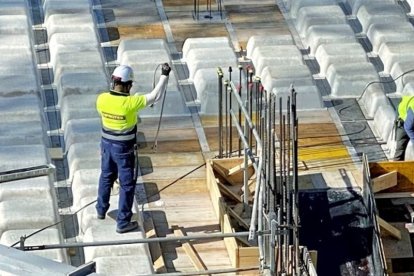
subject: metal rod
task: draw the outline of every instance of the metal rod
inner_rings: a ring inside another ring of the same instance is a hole
[[[228,80],[227,79],[224,83],[225,88],[224,93],[225,91],[224,97],[225,95],[225,156],[228,157],[229,148],[228,150],[229,141],[228,143],[229,136],[228,131],[229,133],[228,124],[228,112],[229,114],[228,101],[229,89],[230,89]]]
[[[242,97],[242,77],[243,67],[240,65],[238,66],[239,70],[239,81],[238,94],[241,99]],[[241,106],[239,103],[238,116],[238,122],[240,126],[242,123],[242,115]],[[239,135],[238,144],[238,157],[242,156],[241,155],[241,140]]]
[[[232,153],[232,147],[233,149],[232,140],[232,121],[230,118],[229,123],[229,146],[228,157],[231,157]],[[232,107],[232,94],[230,90],[228,91],[229,101],[229,111]],[[229,79],[231,82],[232,69],[231,65],[228,70],[229,72]],[[226,116],[226,120],[228,116],[228,114],[227,113]]]
[[[232,237],[244,237],[249,235],[249,232],[243,231],[245,232],[227,233],[217,233],[201,235],[196,235],[177,237],[162,237],[152,238],[132,239],[126,240],[104,241],[76,243],[58,244],[40,245],[24,246],[24,251],[31,251],[51,249],[70,248],[88,247],[95,246],[123,245],[128,244],[150,243],[161,242],[173,242],[192,241],[196,240],[217,239]],[[259,235],[270,234],[268,233],[256,233]],[[19,249],[18,247],[15,249]]]
[[[223,112],[222,107],[223,87],[223,74],[222,70],[219,66],[217,70],[218,78],[218,109],[219,107],[218,116],[218,129],[219,127],[218,136],[218,142],[219,150],[218,157],[221,158],[223,157],[223,144],[222,146],[223,138],[223,133],[222,135],[223,127]]]

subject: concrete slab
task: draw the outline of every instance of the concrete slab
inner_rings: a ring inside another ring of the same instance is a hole
[[[0,40],[3,41],[7,41],[7,43],[1,44],[0,45],[0,49],[3,50],[15,49],[19,48],[24,49],[31,49],[31,41],[29,36],[25,34],[0,34]]]
[[[97,267],[95,272],[105,275],[148,275],[148,273],[155,273],[150,271],[150,266],[146,264],[144,266],[136,265],[141,263],[144,261],[140,260],[143,256],[135,255],[130,256],[119,256],[103,257],[99,257],[94,259]]]
[[[0,186],[0,201],[23,198],[30,196],[32,196],[35,198],[40,198],[44,196],[50,197],[54,196],[54,187],[52,181],[49,176],[41,176],[28,179],[24,179],[2,183]]]
[[[298,33],[303,34],[311,25],[332,24],[338,22],[335,24],[342,24],[347,23],[345,15],[343,11],[340,6],[335,4],[336,5],[317,6],[317,8],[310,6],[306,6],[299,9],[297,17],[295,21],[295,26],[298,31]]]
[[[53,228],[48,228],[25,240],[25,246],[37,245],[54,244],[58,244],[63,243],[62,233],[57,229]],[[39,256],[59,262],[64,263],[69,263],[69,259],[65,249],[51,249],[49,250],[27,251],[27,253]],[[11,245],[20,240],[20,237],[25,236],[38,230],[39,229],[26,229],[22,230],[11,230],[4,232],[1,236],[0,243],[6,245]]]
[[[377,23],[371,24],[367,32],[367,36],[370,41],[372,45],[372,51],[377,54],[383,43],[395,41],[395,42],[404,41],[414,41],[414,29],[410,22],[398,22],[394,23],[390,22],[388,23]],[[398,32],[394,31],[398,29]]]
[[[46,147],[43,145],[22,145],[12,146],[0,145],[0,171],[5,171],[43,165],[50,164],[49,160]],[[20,158],[16,158],[16,156],[20,156]]]
[[[315,8],[321,6],[333,5],[337,4],[338,0],[295,0],[290,2],[290,16],[295,19],[298,15],[300,9],[304,7],[313,7]]]
[[[12,126],[9,122],[0,122],[0,140],[2,145],[24,145],[28,144],[32,145],[34,144],[43,145],[47,144],[47,138],[46,131],[43,127],[44,121],[36,120],[29,120],[25,121],[14,122]]]
[[[21,95],[23,96],[11,97],[0,97],[0,115],[7,119],[8,123],[30,120],[30,119],[34,120],[38,120],[40,121],[43,116],[43,112],[41,112],[40,102],[40,98],[36,95]]]
[[[394,125],[394,121],[396,117],[396,113],[393,108],[390,104],[386,105],[380,105],[377,109],[373,118],[374,120],[373,119],[374,126],[378,135],[382,142],[387,142],[392,132],[392,129]]]
[[[366,33],[368,29],[372,24],[377,23],[386,23],[403,22],[407,22],[407,19],[405,13],[401,7],[397,4],[385,1],[374,1],[372,2],[366,2],[360,6],[356,15],[356,16],[362,27],[362,32]]]
[[[93,21],[93,18],[91,14],[53,14],[55,15],[50,15],[44,23],[47,30],[49,36],[51,36],[55,33],[65,33],[82,32],[93,33],[95,29],[95,25]]]
[[[388,105],[389,103],[388,99],[382,88],[381,84],[377,83],[375,83],[366,88],[366,89],[363,95],[362,94],[361,102],[364,107],[366,111],[366,116],[369,118],[373,118],[376,112],[379,107],[384,105]]]
[[[2,215],[2,219],[0,222],[0,233],[3,233],[8,230],[31,229],[39,229],[57,222],[58,218],[57,207],[56,202],[51,198],[46,197],[38,198],[34,198],[29,195],[25,199],[19,198],[20,199],[7,200],[0,202],[0,214]]]
[[[144,271],[144,274],[149,274],[153,273],[152,261],[150,259],[149,252],[146,244],[126,244],[128,245],[109,246],[91,247],[85,248],[85,263],[99,257],[120,256],[136,256],[138,257],[135,264],[136,267],[140,267],[141,271]],[[144,234],[140,231],[131,232],[122,234],[117,234],[113,226],[111,225],[104,225],[102,226],[90,227],[85,234],[84,240],[86,242],[112,240],[119,240],[120,241],[128,239],[139,239],[144,237]],[[118,258],[121,262],[123,260]]]
[[[12,34],[21,35],[19,34],[29,35],[29,20],[27,16],[25,15],[0,15],[0,34]]]
[[[78,95],[91,94],[96,95],[103,91],[108,89],[109,85],[105,72],[98,70],[100,71],[94,72],[86,72],[84,73],[70,72],[63,74],[59,80],[57,80],[57,85],[58,103],[60,106],[65,97],[72,95]]]
[[[51,56],[51,66],[53,67],[54,73],[55,81],[61,78],[63,73],[69,71],[74,71],[79,73],[84,72],[101,72],[105,73],[104,68],[103,62],[99,51],[91,50],[90,51],[76,52],[62,52],[57,53],[53,58]]]
[[[297,93],[297,111],[312,110],[323,109],[324,107],[323,101],[321,95],[319,91],[315,85],[296,85],[295,83],[294,88]],[[290,89],[285,86],[281,87],[277,87],[273,88],[272,93],[278,97],[282,98],[282,102],[283,104],[287,102],[287,97],[291,95]],[[279,103],[280,102],[276,103],[276,108],[279,108]],[[285,110],[287,106],[282,106],[282,109]]]
[[[315,58],[318,62],[320,69],[320,75],[325,77],[329,66],[332,64],[339,64],[361,62],[369,62],[368,58],[365,51],[360,43],[330,43],[328,44],[323,44],[318,47],[315,52]]]
[[[60,104],[61,118],[62,125],[62,129],[65,129],[68,121],[72,119],[96,118],[100,117],[96,109],[96,102],[97,94],[90,95],[88,94],[83,94],[81,95],[67,95],[64,99]]]
[[[276,35],[262,36],[258,36],[254,35],[256,36],[251,36],[248,40],[246,47],[246,55],[249,59],[250,58],[255,48],[261,46],[283,45],[294,45],[294,43],[293,39],[291,35]]]
[[[93,169],[100,168],[100,142],[81,142],[83,143],[78,142],[71,145],[67,150],[67,156],[69,172],[68,181],[71,182],[73,178],[73,174],[79,169]]]
[[[73,0],[69,2],[65,1],[49,1],[47,0],[43,2],[44,18],[45,22],[51,15],[72,14],[91,14],[91,7],[89,1],[79,0]]]
[[[92,197],[97,196],[98,186],[100,174],[100,168],[96,168],[94,169],[80,169],[74,172],[74,174],[71,187],[73,196],[73,209],[77,210],[82,207],[80,204],[82,198],[88,197]]]
[[[169,52],[168,47],[164,39],[121,39],[117,51],[117,60],[121,65],[121,58],[124,54],[125,52],[132,51],[154,50],[158,50],[163,51],[167,53]]]
[[[87,118],[83,119],[74,119],[67,122],[64,135],[65,141],[65,149],[68,150],[73,144],[83,142],[95,142],[99,144],[101,135],[101,123],[100,118]]]
[[[119,61],[120,64],[131,65],[129,66],[136,65],[140,67],[140,71],[155,71],[158,65],[166,62],[171,64],[169,54],[163,49],[159,50],[133,50],[122,52],[122,56],[118,56]]]
[[[29,9],[28,5],[26,1],[14,2],[10,1],[0,2],[0,15],[23,15],[28,16],[28,9]]]
[[[411,60],[407,60],[405,61],[399,61],[395,62],[390,71],[390,74],[395,81],[396,87],[396,92],[400,93],[404,90],[404,86],[414,80],[414,72],[406,73],[413,69]]]
[[[251,58],[256,70],[256,75],[262,75],[262,71],[266,66],[275,65],[281,65],[288,66],[293,65],[304,64],[302,55],[298,48],[294,45],[279,45],[275,46],[262,46],[256,47],[253,53]]]
[[[197,38],[188,38],[184,41],[182,49],[182,55],[184,60],[187,60],[189,58],[189,54],[191,50],[195,49],[199,49],[218,48],[230,48],[231,50],[231,45],[228,38],[226,37],[201,37]]]
[[[196,72],[202,68],[215,68],[220,67],[224,68],[230,66],[235,66],[237,63],[237,59],[235,54],[229,46],[225,48],[198,48],[190,49],[185,59],[189,72],[189,79],[194,79]]]
[[[366,85],[371,82],[375,81],[379,81],[379,76],[373,65],[370,63],[364,62],[362,63],[340,64],[333,64],[329,67],[327,71],[326,76],[328,82],[331,86],[331,92],[332,96],[338,97],[355,96],[357,97],[361,95]]]
[[[320,45],[330,43],[356,43],[355,34],[349,24],[334,24],[332,25],[315,25],[308,28],[308,31],[304,40],[304,43],[306,47],[310,48],[310,55],[313,56]]]
[[[378,54],[384,66],[384,72],[390,73],[391,69],[396,62],[408,60],[414,60],[414,40],[409,41],[392,41],[383,43],[379,49]]]

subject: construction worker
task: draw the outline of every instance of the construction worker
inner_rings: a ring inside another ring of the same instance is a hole
[[[414,96],[403,96],[399,105],[398,106],[398,117],[395,123],[395,133],[396,147],[394,156],[393,161],[402,161],[404,160],[406,148],[410,139],[414,142]]]
[[[131,67],[125,65],[121,65],[114,69],[112,76],[112,89],[99,95],[96,103],[96,107],[101,117],[102,125],[101,152],[101,171],[99,182],[97,201],[96,207],[98,219],[104,219],[109,208],[110,192],[115,180],[119,179],[120,185],[116,232],[123,233],[136,229],[139,224],[135,221],[131,222],[133,201],[136,183],[135,170],[135,158],[137,123],[137,112],[142,109],[158,101],[166,90],[169,74],[171,69],[167,62],[161,66],[161,75],[157,84],[150,93],[143,95],[130,95],[129,93],[133,83],[133,71]]]

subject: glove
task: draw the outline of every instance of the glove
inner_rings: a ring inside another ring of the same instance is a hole
[[[162,66],[161,71],[162,71],[162,75],[168,76],[171,70],[171,68],[168,63],[164,63]]]

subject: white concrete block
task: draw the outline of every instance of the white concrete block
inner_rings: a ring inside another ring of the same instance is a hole
[[[194,49],[200,49],[198,50],[212,48],[216,49],[221,48],[230,48],[231,50],[231,46],[228,38],[226,37],[201,37],[199,38],[188,38],[184,41],[182,49],[183,59],[187,60],[189,52]]]
[[[70,2],[66,1],[44,1],[43,6],[44,14],[44,18],[46,22],[50,15],[72,14],[87,14],[91,17],[91,7],[89,1],[79,0],[81,1],[75,0],[71,0]]]
[[[360,96],[364,89],[367,84],[373,81],[379,81],[379,76],[377,72],[372,64],[367,62],[362,63],[340,64],[333,64],[329,67],[327,71],[326,76],[328,82],[331,86],[331,95],[336,97],[351,96]]]
[[[189,115],[190,112],[184,100],[184,97],[178,89],[174,90],[167,90],[165,96],[164,108],[162,105],[163,97],[156,103],[151,107],[147,107],[139,111],[138,114],[139,117],[159,117],[161,113],[161,109],[163,108],[163,116]]]
[[[9,119],[6,120],[10,123],[22,121],[26,121],[31,119],[36,120],[41,120],[44,112],[41,112],[40,102],[40,98],[36,95],[20,95],[22,96],[10,97],[0,97],[0,116],[2,116]]]
[[[25,245],[28,246],[36,245],[53,244],[58,244],[63,243],[63,239],[61,234],[58,229],[52,228],[48,228],[36,234],[25,240]],[[28,254],[32,254],[53,260],[57,262],[68,263],[69,259],[65,249],[48,249],[50,250],[45,250],[27,251]],[[0,243],[9,246],[20,240],[20,237],[25,236],[38,230],[39,229],[25,229],[23,230],[11,230],[4,232],[1,236]]]
[[[389,104],[384,104],[386,105],[380,105],[375,113],[374,119],[373,122],[376,130],[382,142],[387,142],[390,137],[396,116],[396,112],[395,112],[393,107]]]
[[[75,119],[68,121],[65,127],[65,136],[64,134],[65,142],[65,147],[67,151],[72,145],[76,143],[89,142],[93,142],[100,143],[101,131],[101,127],[102,129],[100,118],[86,118],[84,119]]]
[[[305,39],[310,27],[320,25],[336,25],[347,24],[346,18],[342,17],[314,17],[316,18],[311,18],[307,19],[302,22],[301,26],[297,27],[301,29],[297,29],[298,31],[299,36],[304,40]]]
[[[96,272],[100,274],[107,275],[119,276],[128,275],[148,275],[154,273],[152,267],[146,261],[142,260],[142,256],[136,255],[129,256],[122,256],[100,257],[93,259],[96,263]]]
[[[23,15],[28,16],[29,10],[28,3],[25,1],[19,1],[21,2],[14,1],[16,2],[10,1],[3,1],[5,2],[0,2],[0,15]]]
[[[310,47],[310,55],[312,56],[315,54],[316,50],[320,45],[330,43],[356,43],[355,34],[349,24],[334,24],[332,25],[315,25],[308,28],[307,34],[304,40],[306,47]]]
[[[309,86],[300,86],[294,85],[294,88],[297,93],[296,99],[297,105],[297,111],[308,110],[314,110],[324,108],[323,101],[320,93],[315,85]],[[282,105],[283,103],[282,109],[285,110],[286,108],[287,97],[291,95],[291,91],[290,91],[289,87],[275,87],[272,91],[278,98],[282,98]],[[276,103],[277,108],[279,108],[279,99]]]
[[[194,79],[197,70],[199,70],[202,68],[215,68],[220,67],[224,68],[230,66],[235,66],[237,63],[237,59],[232,49],[230,48],[205,48],[197,49],[199,48],[189,49],[186,59],[187,65],[189,72],[189,79]]]
[[[49,164],[49,160],[46,147],[43,145],[22,145],[12,146],[0,145],[0,171],[6,171],[18,169]],[[16,156],[20,156],[20,158],[16,158]]]
[[[75,172],[80,169],[93,169],[100,168],[100,142],[92,142],[88,142],[76,143],[71,145],[67,150],[67,156],[69,172],[68,181],[72,181]]]
[[[75,32],[55,33],[48,37],[49,43],[49,51],[50,51],[56,48],[61,48],[73,46],[81,46],[85,45],[90,46],[94,46],[98,47],[99,45],[95,32],[89,31],[91,32]]]
[[[376,83],[367,87],[361,99],[363,105],[367,113],[367,117],[373,118],[376,112],[380,106],[388,105],[389,101],[384,92],[381,85],[377,83]]]
[[[148,71],[144,71],[142,67],[138,64],[136,65],[130,65],[134,72],[134,80],[133,85],[131,89],[130,94],[134,94],[139,93],[141,94],[148,93],[153,90],[153,89],[159,80],[161,74],[161,70],[159,66],[156,71],[154,71],[156,67]],[[176,76],[174,71],[170,72],[167,88],[167,91],[178,91],[178,84]]]
[[[294,45],[278,45],[276,46],[262,46],[256,47],[253,53],[251,58],[256,70],[256,75],[261,75],[263,70],[266,66],[281,65],[288,66],[293,65],[304,64],[302,55],[298,48]]]
[[[299,86],[310,86],[314,85],[314,80],[313,82],[312,76],[306,65],[299,65],[295,66],[283,66],[275,67],[277,66],[269,67],[271,66],[266,67],[262,72],[261,79],[262,84],[265,90],[271,91],[276,87],[282,88],[283,87],[288,87],[294,83]]]
[[[365,51],[362,47],[360,43],[331,43],[327,44],[323,44],[318,47],[315,53],[315,58],[319,64],[320,70],[320,75],[325,77],[328,67],[332,64],[356,63],[358,62],[369,62],[368,58]]]
[[[51,36],[56,33],[62,33],[67,32],[65,33],[82,32],[93,33],[95,29],[95,25],[91,14],[53,14],[55,15],[50,15],[44,23],[48,33],[48,36]]]
[[[294,43],[293,39],[291,35],[270,35],[268,36],[253,36],[249,38],[246,47],[246,54],[248,58],[251,58],[251,56],[255,48],[261,46],[283,45],[294,45]]]
[[[166,62],[171,64],[170,59],[168,52],[164,49],[159,50],[134,50],[124,51],[121,56],[117,56],[120,61],[119,63],[131,66],[135,65],[139,66],[139,71],[155,71],[158,65]]]
[[[98,186],[100,174],[100,167],[95,169],[80,169],[74,172],[72,183],[73,205],[74,209],[78,210],[82,207],[80,204],[82,198],[88,197],[92,197],[97,196]]]
[[[160,39],[121,39],[117,50],[117,60],[121,65],[121,58],[124,54],[125,52],[132,51],[138,51],[155,50],[159,50],[162,52],[169,53],[168,46],[165,41],[166,40]]]
[[[378,54],[384,66],[384,72],[390,73],[391,69],[396,62],[404,61],[409,60],[414,60],[414,40],[410,41],[392,41],[383,43],[379,49]]]
[[[48,139],[47,138],[45,130],[43,127],[44,121],[36,120],[29,120],[25,121],[14,122],[12,126],[9,122],[0,122],[0,140],[2,145],[25,145],[29,144],[31,145],[35,144],[42,145],[47,144]]]
[[[153,273],[152,262],[148,253],[147,244],[125,244],[127,245],[109,246],[89,247],[84,249],[85,255],[85,263],[99,257],[122,256],[138,256],[135,266],[145,269],[147,275]],[[115,231],[114,226],[110,225],[101,225],[103,226],[89,227],[84,236],[84,242],[103,241],[110,240],[114,241],[114,240],[139,239],[144,237],[144,234],[140,231],[134,231],[122,234],[117,234]]]
[[[53,67],[54,73],[55,81],[61,78],[63,73],[68,71],[72,71],[80,73],[83,72],[101,72],[105,73],[104,68],[103,62],[99,51],[91,50],[93,51],[73,52],[59,52],[52,58],[51,56],[51,66]]]
[[[96,205],[97,193],[91,196],[86,196],[80,199],[79,204],[80,207],[88,206],[80,211],[82,212],[77,213],[77,217],[79,226],[79,233],[81,236],[87,233],[88,229],[95,226],[100,227],[106,226],[110,226],[115,233],[116,225],[116,219],[118,207],[119,198],[118,193],[112,193],[110,200],[110,206],[108,211],[104,220],[98,220],[97,218]]]
[[[28,49],[30,50],[32,46],[31,45],[30,37],[26,34],[1,34],[0,32],[0,40],[3,41],[7,41],[7,43],[0,44],[0,48],[3,52],[7,52],[11,49],[23,49],[27,50]]]
[[[27,35],[29,34],[29,24],[28,17],[25,15],[0,15],[0,34],[9,34],[18,35],[22,34]]]
[[[399,5],[386,1],[376,1],[372,2],[367,2],[361,5],[357,12],[356,16],[360,23],[362,27],[362,32],[366,33],[368,29],[372,24],[377,23],[387,23],[406,22],[407,20],[405,13]]]
[[[61,128],[65,129],[68,121],[72,119],[96,118],[100,117],[96,109],[96,102],[97,94],[83,94],[81,95],[70,95],[66,96],[60,104],[61,118],[62,125]]]
[[[291,1],[290,8],[290,16],[295,19],[298,15],[300,9],[304,7],[312,7],[316,8],[320,6],[334,5],[338,3],[340,1],[336,0],[293,0],[295,1]]]
[[[362,5],[367,4],[374,2],[384,2],[395,3],[394,0],[346,0],[345,2],[349,5],[350,11],[349,11],[352,15],[356,15],[359,9]]]
[[[404,160],[409,161],[410,161],[414,160],[414,143],[410,140],[407,146],[405,154]]]
[[[410,79],[408,83],[405,84],[402,92],[400,93],[405,96],[406,95],[414,95],[414,75],[411,75],[409,79]]]
[[[100,93],[100,92],[108,89],[109,85],[107,78],[105,73],[100,70],[96,72],[88,72],[84,73],[70,72],[63,74],[57,84],[58,103],[60,106],[64,98],[70,95],[78,95],[91,94],[95,95]]]
[[[383,43],[395,41],[395,42],[402,41],[414,41],[414,29],[410,22],[402,22],[404,23],[399,22],[391,23],[377,23],[371,24],[367,32],[367,36],[370,41],[372,45],[372,51],[377,54]]]
[[[8,83],[8,86],[3,86],[0,92],[0,97],[6,96],[9,97],[19,96],[29,94],[34,94],[38,95],[39,89],[38,81],[36,75],[25,75],[21,74],[15,75],[9,74],[0,75],[0,83]],[[24,82],[20,81],[24,78]],[[10,81],[14,79],[16,81]]]
[[[54,187],[52,182],[49,176],[41,176],[33,178],[17,180],[8,182],[5,182],[0,185],[0,202],[6,200],[23,198],[32,196],[33,198],[50,197],[54,196]]]
[[[413,70],[413,61],[411,60],[407,60],[405,61],[399,61],[395,62],[390,71],[390,74],[395,81],[396,87],[396,92],[400,93],[404,90],[404,86],[408,83],[414,80],[414,72],[410,72],[410,70]]]
[[[340,21],[341,24],[346,23],[346,19],[345,15],[340,6],[335,4],[336,5],[316,6],[318,7],[310,6],[306,6],[299,9],[297,17],[295,21],[295,26],[299,33],[306,30],[309,26],[314,25],[326,24],[330,24],[332,19],[336,19]],[[319,20],[328,20],[324,23]]]
[[[39,198],[34,198],[29,195],[24,201],[21,198],[12,200],[7,200],[0,202],[0,213],[2,218],[0,221],[0,234],[8,230],[29,229],[39,229],[57,222],[58,215],[56,204],[53,199],[45,197]]]

